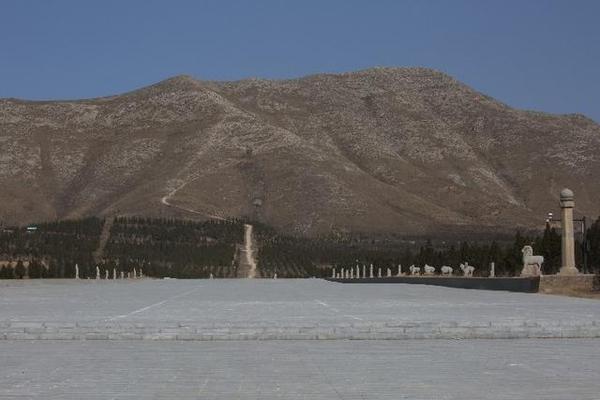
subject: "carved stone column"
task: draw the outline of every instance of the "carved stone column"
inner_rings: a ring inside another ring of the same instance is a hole
[[[575,266],[574,230],[573,223],[574,193],[568,189],[563,189],[560,194],[561,218],[562,231],[561,246],[561,256],[562,266],[559,272],[560,275],[575,275],[579,272]]]

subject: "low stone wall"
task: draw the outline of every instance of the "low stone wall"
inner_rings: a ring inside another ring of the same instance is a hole
[[[375,278],[342,279],[336,278],[325,278],[329,281],[343,283],[367,283],[371,284],[376,283],[386,283],[391,284],[395,283],[428,285],[467,289],[490,290],[497,290],[517,292],[532,293],[538,292],[539,284],[539,277],[498,277],[494,278],[476,277],[431,276],[426,276],[402,276]]]
[[[549,294],[589,293],[595,290],[599,290],[598,285],[598,276],[591,274],[581,274],[572,276],[564,275],[546,275],[541,277],[539,292]]]

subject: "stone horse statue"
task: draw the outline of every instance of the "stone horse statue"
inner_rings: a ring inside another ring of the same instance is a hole
[[[421,268],[413,265],[411,265],[409,269],[411,275],[419,275],[421,271]]]
[[[527,245],[522,248],[523,259],[523,268],[521,272],[521,276],[541,276],[541,268],[544,261],[543,256],[533,255],[533,249],[531,245]]]
[[[453,268],[449,266],[443,266],[442,265],[441,270],[442,275],[447,275],[451,276],[453,272]]]
[[[474,267],[469,265],[468,262],[465,262],[465,264],[460,263],[460,268],[463,272],[463,275],[466,277],[472,277],[475,269]]]
[[[435,267],[431,266],[425,263],[424,270],[425,275],[434,275],[435,273]]]

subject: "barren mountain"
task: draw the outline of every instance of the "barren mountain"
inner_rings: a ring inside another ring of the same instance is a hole
[[[136,91],[112,97],[72,101],[44,101],[0,100],[0,218],[6,223],[20,223],[90,215],[174,215],[193,218],[248,216],[293,233],[314,234],[331,230],[428,234],[445,231],[514,230],[516,226],[541,227],[547,211],[557,211],[559,189],[567,186],[575,191],[577,214],[595,217],[600,214],[600,126],[582,115],[552,115],[513,109],[437,71],[419,68],[377,68],[358,72],[275,81],[255,79],[232,82],[206,82],[182,75]]]

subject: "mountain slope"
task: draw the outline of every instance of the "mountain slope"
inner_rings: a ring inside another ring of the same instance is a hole
[[[13,223],[91,215],[131,214],[172,215],[195,218],[214,216],[249,216],[291,232],[312,234],[333,230],[427,234],[443,231],[506,229],[540,226],[547,211],[556,210],[559,190],[566,185],[575,191],[577,211],[591,217],[600,214],[600,126],[580,115],[559,116],[513,109],[473,90],[441,72],[419,68],[379,68],[351,73],[313,76],[286,81],[250,80],[231,82],[203,82],[182,75],[120,96],[78,101],[36,102],[0,99],[0,219]]]

